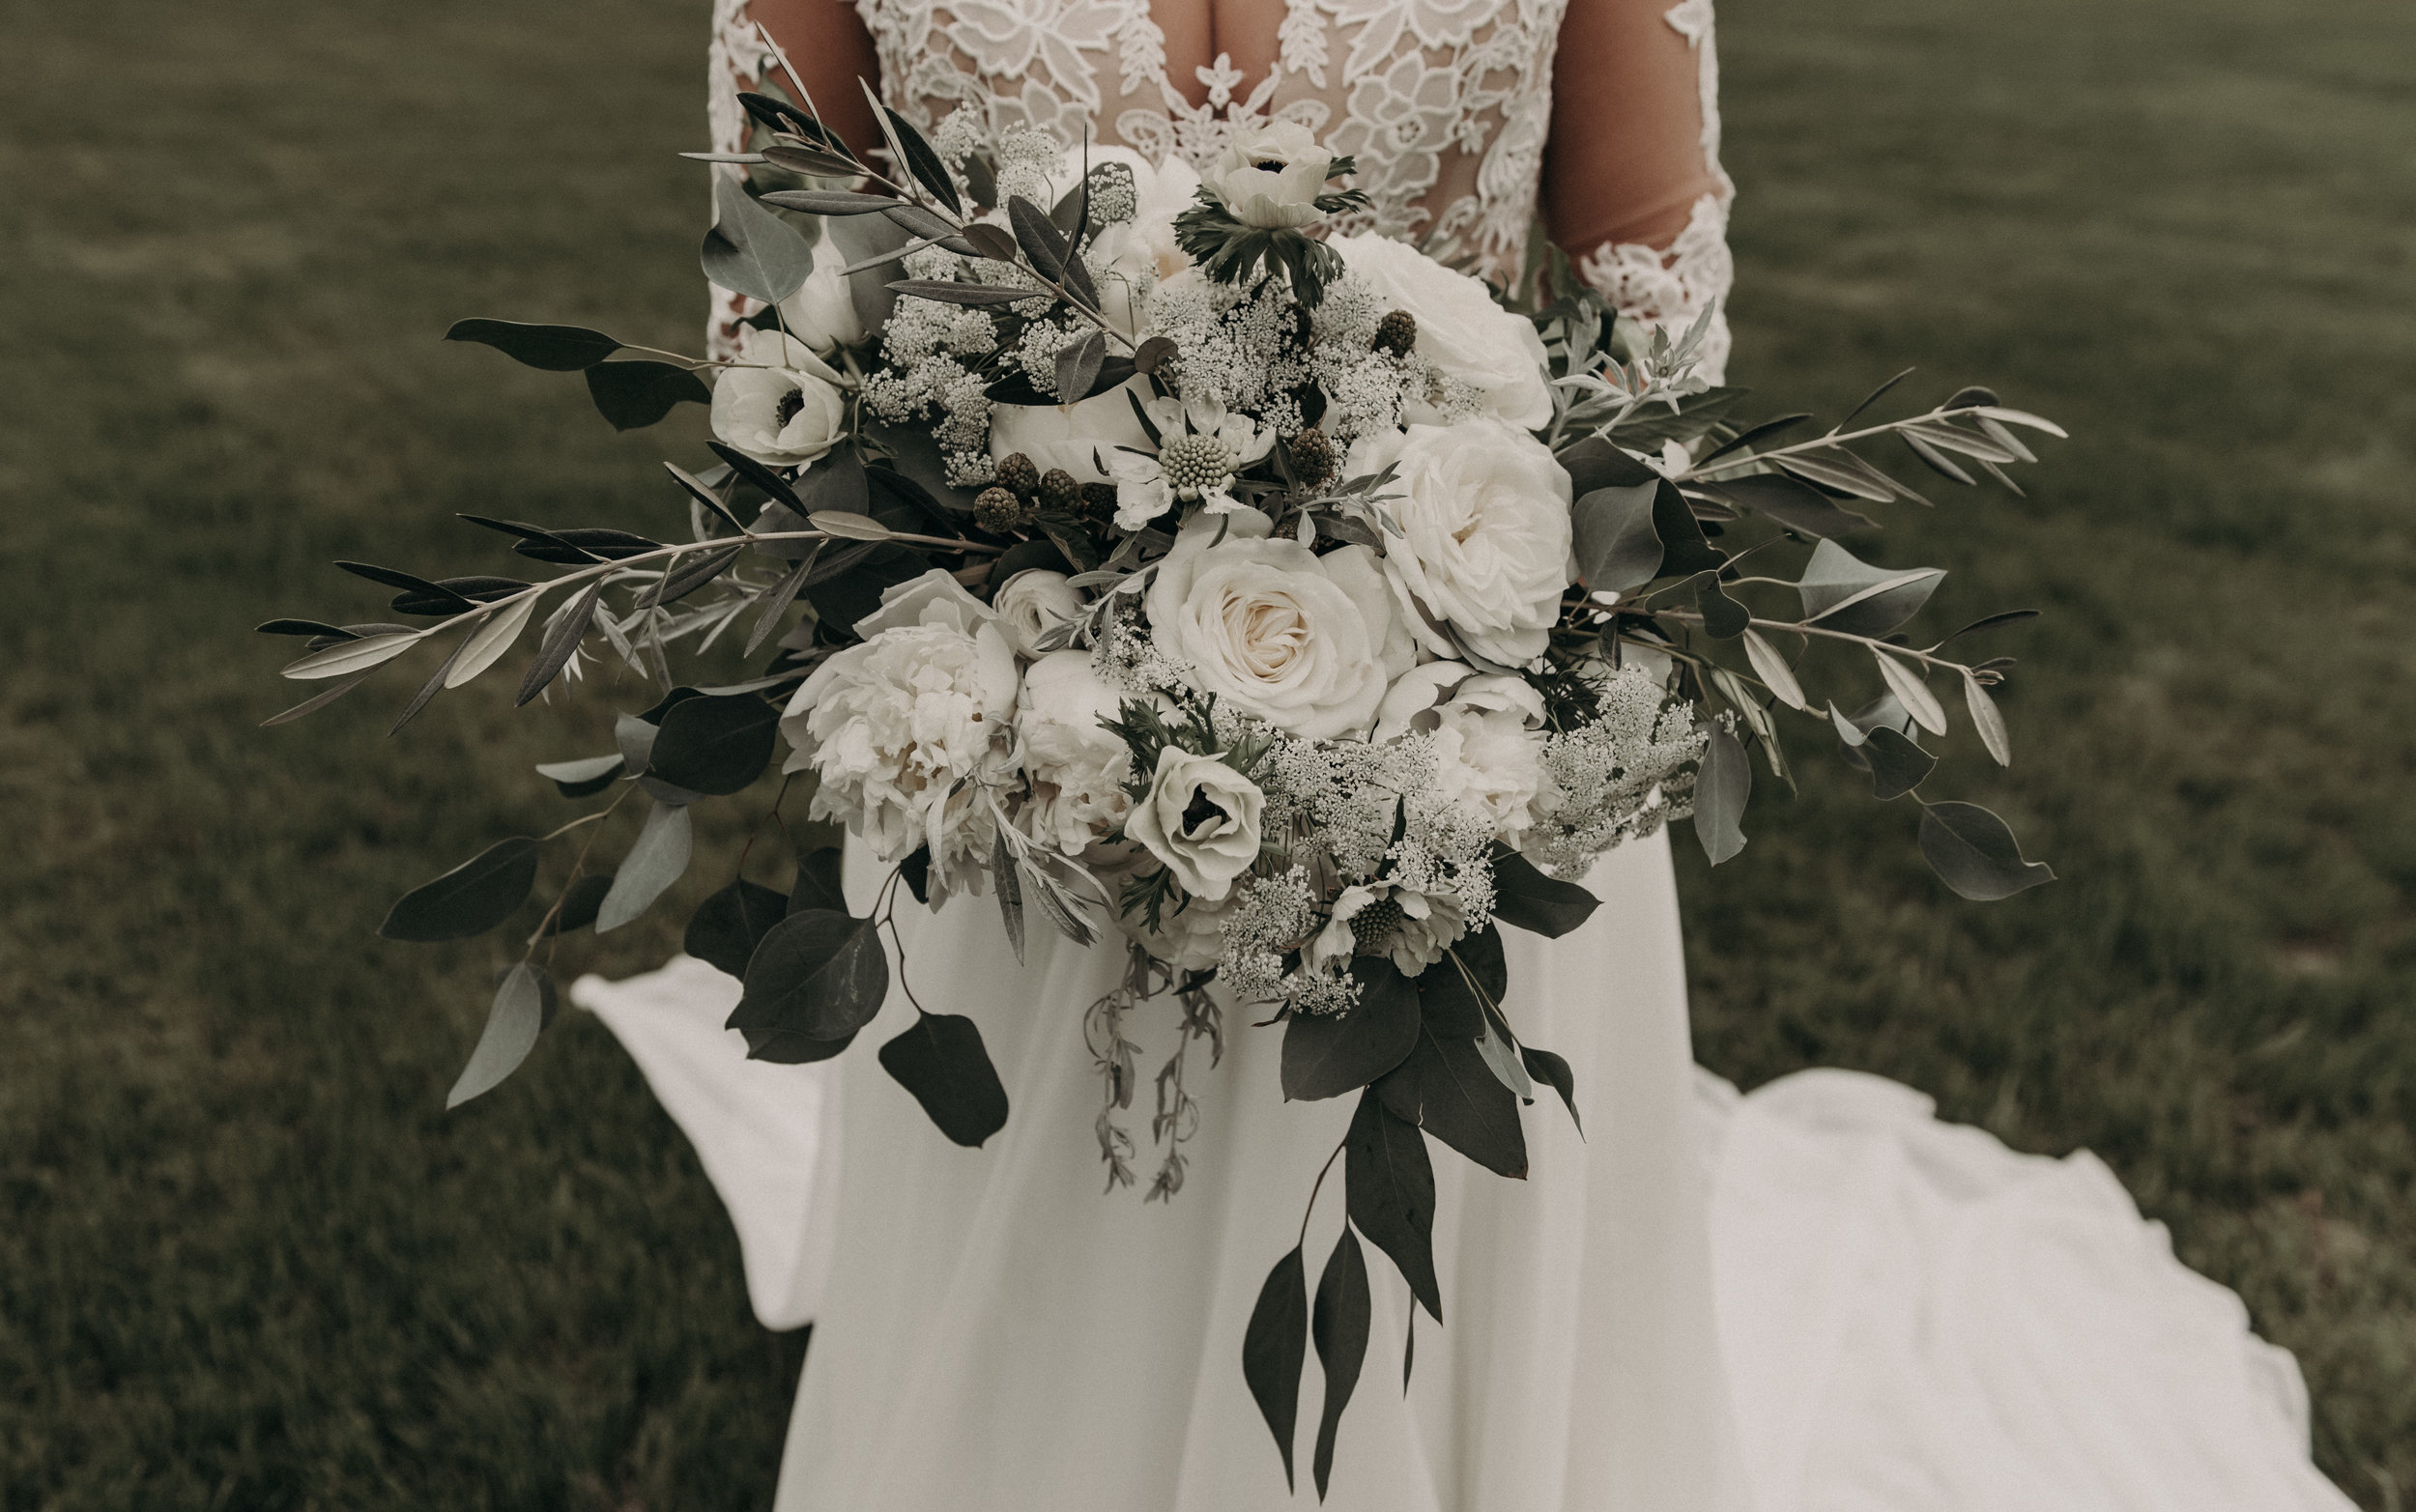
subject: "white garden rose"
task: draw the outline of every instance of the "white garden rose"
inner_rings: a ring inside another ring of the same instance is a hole
[[[1395,682],[1381,706],[1373,739],[1383,741],[1413,732],[1431,736],[1434,760],[1432,776],[1418,796],[1420,804],[1448,808],[1488,827],[1497,838],[1513,846],[1551,806],[1555,791],[1543,765],[1544,706],[1539,693],[1519,677],[1476,672],[1462,663],[1439,661],[1421,665]]]
[[[1041,656],[1037,642],[1050,629],[1079,618],[1084,607],[1080,592],[1071,586],[1066,573],[1035,568],[1016,573],[994,591],[992,602],[1005,635],[1018,653],[1027,659]]]
[[[827,357],[838,345],[860,343],[866,335],[846,276],[841,272],[848,259],[827,234],[816,245],[813,252],[814,271],[803,285],[780,305],[780,314],[788,331],[810,346],[818,355]]]
[[[1331,174],[1332,157],[1307,126],[1277,118],[1236,136],[1201,178],[1235,220],[1253,228],[1299,227],[1317,219],[1321,214],[1314,205]]]
[[[992,404],[991,412],[991,455],[995,462],[1020,451],[1043,472],[1061,468],[1079,482],[1111,482],[1102,463],[1111,465],[1129,448],[1150,448],[1154,445],[1139,421],[1128,393],[1146,400],[1150,395],[1144,379],[1136,378],[1119,387],[1071,405],[1042,406]]]
[[[1422,425],[1362,439],[1349,452],[1348,471],[1366,475],[1392,465],[1397,471],[1388,503],[1404,535],[1389,540],[1383,566],[1420,641],[1438,656],[1457,656],[1461,649],[1504,668],[1525,664],[1545,651],[1564,590],[1573,576],[1570,479],[1549,449],[1525,432],[1488,416],[1446,427]]]
[[[1196,755],[1169,745],[1161,749],[1150,790],[1134,806],[1126,821],[1126,834],[1159,859],[1190,895],[1214,901],[1226,898],[1236,877],[1257,861],[1264,795],[1254,783],[1216,756]]]
[[[813,461],[830,450],[846,434],[846,406],[839,377],[802,342],[780,331],[750,329],[742,336],[737,360],[740,364],[723,368],[716,377],[710,408],[711,428],[723,442],[756,460],[771,466],[791,466]]]
[[[1194,685],[1229,706],[1294,734],[1313,738],[1340,738],[1363,733],[1372,722],[1386,687],[1415,660],[1415,645],[1371,551],[1352,544],[1319,556],[1290,538],[1270,539],[1271,521],[1247,505],[1223,516],[1201,515],[1183,528],[1145,597],[1152,637],[1159,650],[1191,666]]]
[[[1309,969],[1332,972],[1347,969],[1351,957],[1360,954],[1387,956],[1404,976],[1415,977],[1441,959],[1446,950],[1465,933],[1465,917],[1456,899],[1423,894],[1385,880],[1349,886],[1336,897],[1329,922],[1304,948],[1303,961]]]
[[[819,773],[810,816],[841,820],[886,864],[928,844],[934,900],[959,888],[978,892],[992,847],[993,820],[987,797],[974,782],[950,794],[962,779],[1001,780],[1007,773],[1019,682],[1016,659],[992,612],[937,570],[885,591],[883,608],[857,624],[868,639],[830,657],[810,675],[788,706],[781,728],[793,750],[783,770]]]
[[[1403,242],[1368,232],[1329,242],[1350,271],[1372,286],[1384,310],[1407,311],[1417,324],[1414,353],[1444,375],[1477,390],[1481,410],[1527,431],[1549,424],[1554,411],[1544,375],[1547,353],[1531,320],[1500,307],[1481,280],[1446,268]],[[1442,418],[1429,405],[1415,401],[1406,412],[1412,420]]]
[[[1088,651],[1063,650],[1042,657],[1025,671],[1018,722],[1032,796],[1018,816],[1019,826],[1044,843],[1078,859],[1125,820],[1134,807],[1123,785],[1131,772],[1131,753],[1123,739],[1102,727],[1101,720],[1117,716],[1121,696],[1097,675]]]

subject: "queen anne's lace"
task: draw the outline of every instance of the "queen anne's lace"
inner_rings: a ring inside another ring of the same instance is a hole
[[[1168,76],[1164,36],[1144,0],[855,0],[878,51],[886,96],[927,127],[963,106],[978,110],[992,132],[1021,122],[1044,128],[1071,146],[1087,130],[1158,158],[1175,153],[1205,166],[1239,129],[1274,117],[1298,121],[1360,162],[1356,182],[1373,203],[1337,231],[1373,230],[1420,242],[1442,258],[1465,257],[1495,277],[1514,273],[1536,214],[1558,35],[1569,0],[1285,0],[1277,65],[1252,86],[1225,55],[1195,71],[1206,99],[1194,106]],[[1718,126],[1711,0],[1682,0],[1665,17],[1700,55],[1704,154],[1718,187],[1696,204],[1689,225],[1670,249],[1609,243],[1584,256],[1579,271],[1618,307],[1642,321],[1680,327],[1725,294],[1733,272],[1724,239],[1730,185],[1717,167]],[[710,56],[711,120],[716,150],[743,151],[748,127],[731,93],[765,72],[743,0],[717,0]],[[715,304],[713,350],[725,350],[746,301],[725,295]],[[1729,344],[1723,323],[1708,342],[1705,374],[1716,381]]]

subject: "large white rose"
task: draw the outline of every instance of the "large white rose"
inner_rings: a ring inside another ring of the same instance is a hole
[[[1532,321],[1500,307],[1480,280],[1446,268],[1403,242],[1368,233],[1330,241],[1349,270],[1373,287],[1385,310],[1406,310],[1417,324],[1415,353],[1448,377],[1466,383],[1479,391],[1481,409],[1521,429],[1534,430],[1548,424],[1554,412],[1544,374],[1547,354]]]
[[[1131,772],[1131,754],[1123,739],[1103,727],[1100,720],[1117,716],[1121,696],[1096,675],[1089,651],[1065,650],[1042,657],[1025,671],[1019,722],[1033,796],[1018,816],[1020,826],[1039,841],[1076,858],[1127,819],[1133,805],[1123,786]]]
[[[1313,202],[1323,193],[1333,159],[1309,128],[1289,120],[1271,120],[1233,139],[1201,178],[1236,221],[1257,228],[1299,227],[1320,217]]]
[[[1415,660],[1415,645],[1369,550],[1354,544],[1320,556],[1289,538],[1268,539],[1272,524],[1262,512],[1245,506],[1223,516],[1200,516],[1183,528],[1145,597],[1153,637],[1160,650],[1190,665],[1194,685],[1233,707],[1299,736],[1336,738],[1362,733],[1372,721],[1386,686]],[[1221,528],[1226,538],[1212,547]]]
[[[1514,846],[1551,803],[1555,791],[1543,766],[1544,703],[1533,686],[1515,676],[1479,673],[1459,662],[1438,661],[1418,666],[1395,683],[1381,706],[1373,739],[1381,741],[1415,731],[1432,736],[1435,764],[1431,780],[1419,795],[1421,802],[1450,808],[1487,825],[1497,838]]]
[[[1126,821],[1126,834],[1159,859],[1190,896],[1213,900],[1225,899],[1236,878],[1255,862],[1259,854],[1264,795],[1254,783],[1214,756],[1200,756],[1168,744],[1161,750],[1150,790],[1134,806]]]
[[[1038,568],[1018,572],[992,592],[992,607],[1009,641],[1019,654],[1027,658],[1039,657],[1039,639],[1052,628],[1079,617],[1085,605],[1079,591],[1072,587],[1066,574]]]
[[[839,377],[801,341],[777,330],[748,330],[741,340],[737,360],[744,364],[723,368],[716,377],[710,409],[711,425],[720,441],[754,459],[771,466],[791,466],[812,461],[829,451],[846,434],[846,407]]]
[[[991,612],[936,569],[926,577],[888,589],[882,609],[858,623],[867,640],[829,658],[810,675],[787,708],[781,727],[793,749],[783,770],[819,773],[810,816],[841,820],[884,862],[896,862],[922,845],[930,846],[934,899],[959,888],[977,892],[991,852],[993,821],[987,799],[975,784],[950,794],[961,779],[1005,777],[1019,683],[1015,657]]]
[[[1450,426],[1416,425],[1358,441],[1349,453],[1349,471],[1357,475],[1396,468],[1388,507],[1406,535],[1388,538],[1383,565],[1421,642],[1441,657],[1459,654],[1441,625],[1448,625],[1465,650],[1504,667],[1524,664],[1545,651],[1563,593],[1573,576],[1570,479],[1549,449],[1523,431],[1488,416]]]
[[[1111,475],[1099,465],[1115,463],[1125,448],[1155,448],[1139,421],[1128,393],[1146,401],[1150,397],[1145,379],[1136,378],[1120,387],[1067,406],[992,405],[991,454],[995,461],[1021,451],[1043,472],[1061,468],[1079,482],[1109,482]]]
[[[780,313],[789,332],[807,343],[818,355],[826,357],[839,345],[860,343],[866,335],[846,276],[841,272],[848,260],[829,235],[824,235],[813,249],[814,271],[803,285],[780,305]]]

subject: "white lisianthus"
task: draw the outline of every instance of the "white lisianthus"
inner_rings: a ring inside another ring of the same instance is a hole
[[[1450,426],[1411,425],[1406,431],[1366,437],[1351,447],[1348,471],[1358,475],[1397,469],[1388,507],[1402,528],[1404,537],[1389,539],[1383,565],[1421,642],[1439,656],[1457,656],[1461,649],[1504,668],[1525,664],[1545,651],[1564,591],[1573,576],[1570,479],[1549,449],[1523,431],[1487,416]]]
[[[1034,568],[1016,573],[992,594],[992,606],[1006,637],[1019,654],[1028,659],[1041,656],[1037,642],[1047,631],[1079,617],[1084,600],[1062,572]]]
[[[838,345],[860,343],[866,335],[846,277],[841,272],[848,260],[829,235],[824,235],[813,250],[814,271],[803,285],[780,305],[780,314],[788,331],[810,346],[818,355],[827,357]]]
[[[1478,672],[1458,662],[1437,661],[1419,666],[1394,683],[1380,708],[1373,738],[1380,742],[1414,732],[1432,736],[1433,773],[1419,794],[1419,803],[1450,808],[1488,827],[1497,838],[1513,846],[1552,805],[1557,793],[1544,769],[1544,707],[1540,695],[1522,678]]]
[[[1196,755],[1169,745],[1161,749],[1150,790],[1134,806],[1126,821],[1126,833],[1165,865],[1189,895],[1213,901],[1224,899],[1237,877],[1258,859],[1264,794],[1254,783],[1216,756]]]
[[[992,813],[978,785],[967,780],[998,781],[1007,774],[1019,683],[1016,659],[992,613],[938,569],[886,591],[882,609],[857,623],[865,642],[840,651],[817,668],[795,694],[781,724],[793,750],[783,770],[814,770],[819,777],[810,816],[841,820],[884,862],[895,862],[928,844],[934,899],[962,888],[977,892],[990,858]]]
[[[711,427],[723,442],[758,461],[774,467],[809,463],[829,451],[846,434],[846,405],[841,377],[815,356],[805,343],[777,330],[750,329],[740,341],[737,364],[721,369],[716,378],[710,409]]]
[[[1079,482],[1109,482],[1116,461],[1130,448],[1144,448],[1151,444],[1127,394],[1147,399],[1146,380],[1136,378],[1118,387],[1070,405],[1041,406],[992,404],[991,411],[990,451],[993,462],[1019,452],[1028,457],[1042,472],[1061,468]]]
[[[1152,638],[1158,651],[1188,665],[1196,689],[1297,736],[1333,740],[1363,734],[1373,721],[1387,685],[1413,663],[1416,648],[1370,550],[1352,544],[1319,556],[1293,539],[1270,539],[1271,521],[1246,506],[1221,519],[1202,515],[1182,529],[1145,597]]]
[[[1131,771],[1131,753],[1123,739],[1102,727],[1101,720],[1117,716],[1121,696],[1096,674],[1089,652],[1069,650],[1045,655],[1026,670],[1018,723],[1033,795],[1018,816],[1021,828],[1068,856],[1079,857],[1128,818],[1133,805],[1123,785]]]
[[[1430,896],[1382,880],[1347,887],[1336,898],[1329,922],[1303,949],[1304,966],[1328,973],[1346,969],[1354,955],[1386,956],[1404,976],[1415,977],[1441,959],[1446,950],[1465,933],[1465,917],[1456,899],[1446,896]]]
[[[1157,453],[1123,450],[1107,460],[1118,490],[1117,526],[1136,531],[1178,502],[1203,502],[1208,514],[1225,514],[1241,507],[1228,487],[1237,471],[1268,455],[1276,439],[1272,428],[1262,428],[1241,414],[1228,411],[1221,398],[1212,395],[1192,399],[1159,397],[1148,400],[1143,408],[1161,434]]]
[[[1548,357],[1532,321],[1499,306],[1481,281],[1445,267],[1403,242],[1369,233],[1334,239],[1329,243],[1352,272],[1371,285],[1383,309],[1407,311],[1418,325],[1414,352],[1445,377],[1465,384],[1478,392],[1481,409],[1520,429],[1535,430],[1550,422],[1554,409],[1544,378]],[[1431,407],[1414,402],[1409,408],[1411,420],[1439,417],[1415,412]]]
[[[1309,128],[1289,120],[1272,120],[1235,138],[1201,178],[1236,221],[1256,228],[1299,227],[1320,217],[1314,202],[1324,191],[1333,158]]]

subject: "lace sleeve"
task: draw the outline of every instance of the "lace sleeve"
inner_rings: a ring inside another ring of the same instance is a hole
[[[1683,328],[1709,305],[1724,302],[1734,276],[1725,232],[1734,185],[1719,165],[1718,78],[1711,0],[1686,0],[1655,15],[1663,0],[1599,0],[1572,7],[1564,25],[1556,66],[1555,107],[1545,183],[1552,233],[1576,260],[1580,273],[1619,310],[1648,325]],[[1707,339],[1703,374],[1716,383],[1721,379],[1731,341],[1723,310]]]

